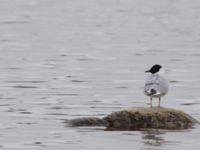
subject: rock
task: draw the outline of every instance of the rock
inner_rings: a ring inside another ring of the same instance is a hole
[[[91,117],[87,118],[83,118],[73,119],[69,121],[70,125],[73,126],[105,126],[107,131],[108,130],[133,130],[154,129],[184,129],[191,128],[195,123],[199,123],[197,120],[182,111],[170,108],[160,108],[154,107],[156,108],[133,108],[125,110],[114,112],[107,116],[103,118]]]
[[[73,119],[69,121],[66,122],[70,123],[68,124],[75,127],[76,126],[105,126],[107,125],[107,121],[103,119],[95,117],[90,117],[86,118],[81,118]]]
[[[154,107],[156,108],[135,108],[127,110],[123,110],[118,112],[115,112],[111,114],[104,118],[108,123],[107,124],[107,129],[110,130],[132,130],[153,129],[185,129],[190,128],[196,123],[198,123],[198,121],[182,111],[170,108],[160,108]]]

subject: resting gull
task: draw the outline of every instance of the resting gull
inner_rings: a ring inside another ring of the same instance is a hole
[[[150,105],[152,108],[152,99],[154,98],[158,98],[159,102],[158,107],[160,107],[160,105],[161,97],[165,95],[166,93],[167,95],[168,89],[168,84],[164,77],[163,78],[164,72],[164,71],[161,65],[155,64],[157,65],[152,66],[151,69],[147,70],[146,73],[151,73],[151,74],[147,79],[146,84],[145,82],[144,93],[148,96],[150,96]]]

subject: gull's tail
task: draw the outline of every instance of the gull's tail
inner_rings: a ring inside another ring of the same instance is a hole
[[[147,95],[151,96],[156,94],[158,92],[156,90],[152,88],[152,90],[151,88],[148,92],[147,90]]]

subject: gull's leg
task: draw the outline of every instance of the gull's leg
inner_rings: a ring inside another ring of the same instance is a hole
[[[152,97],[150,97],[150,106],[152,109]]]
[[[159,102],[158,106],[160,109],[160,105],[161,97],[159,97]]]

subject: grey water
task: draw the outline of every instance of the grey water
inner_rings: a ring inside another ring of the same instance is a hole
[[[182,109],[200,121],[200,1],[194,0],[83,0],[0,0],[0,119],[0,149],[9,150],[62,150],[66,149],[83,150],[132,150],[163,150],[174,149],[178,150],[199,149],[200,130],[199,126],[187,130],[179,131],[152,130],[146,131],[105,131],[101,128],[76,128],[66,127],[63,121],[67,119],[92,116],[103,117],[114,111],[132,107],[148,107],[149,99],[143,93],[143,87],[147,75],[143,72],[156,63],[161,64],[166,70],[166,77],[170,85],[169,93],[162,99],[161,106]],[[153,105],[157,105],[156,99]]]

